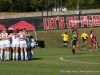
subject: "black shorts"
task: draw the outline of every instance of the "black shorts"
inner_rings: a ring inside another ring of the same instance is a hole
[[[76,45],[76,40],[73,40],[72,43],[72,45]]]
[[[68,43],[68,41],[63,41],[63,43]]]
[[[88,40],[83,38],[83,42],[87,41]]]

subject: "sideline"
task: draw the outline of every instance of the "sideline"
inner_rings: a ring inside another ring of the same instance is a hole
[[[64,58],[73,57],[82,57],[86,56],[84,57],[89,56],[96,56],[96,55],[83,55],[81,56],[70,56],[64,57],[60,57],[60,60],[68,62],[73,62],[85,64],[100,64],[100,63],[96,63],[86,62],[79,61],[69,60],[64,59]],[[100,55],[97,55],[97,57],[98,56]]]

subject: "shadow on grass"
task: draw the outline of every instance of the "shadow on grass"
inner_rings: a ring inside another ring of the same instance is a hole
[[[33,58],[33,60],[43,60],[45,58]]]

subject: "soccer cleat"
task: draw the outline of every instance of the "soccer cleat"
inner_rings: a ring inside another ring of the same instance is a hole
[[[93,50],[88,50],[91,51]]]

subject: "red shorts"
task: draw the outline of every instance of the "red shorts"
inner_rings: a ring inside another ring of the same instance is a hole
[[[91,45],[94,41],[93,39],[90,39],[90,40]]]

